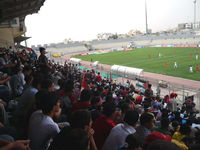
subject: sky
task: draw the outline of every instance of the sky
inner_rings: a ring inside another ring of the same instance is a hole
[[[136,30],[145,31],[145,0],[46,0],[44,4],[38,13],[27,16],[25,20],[25,24],[27,28],[26,36],[33,37],[27,41],[28,46],[41,44],[45,44],[63,42],[64,39],[68,39],[70,38],[75,41],[90,40],[97,38],[97,34],[106,32],[111,33],[126,33],[132,29]],[[194,22],[194,5],[193,0],[147,0],[148,24],[148,28],[155,32],[168,29],[177,27],[178,23]],[[197,15],[196,20],[200,22],[200,0],[197,0]]]

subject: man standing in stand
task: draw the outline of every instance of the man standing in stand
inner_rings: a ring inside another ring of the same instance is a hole
[[[41,54],[40,55],[38,59],[38,63],[41,73],[45,74],[43,75],[48,75],[51,69],[51,66],[49,65],[47,57],[45,56],[46,52],[45,48],[41,47],[39,49]]]

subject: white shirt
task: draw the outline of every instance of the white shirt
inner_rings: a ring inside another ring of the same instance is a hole
[[[19,73],[19,75],[21,79],[23,85],[25,85],[26,84],[25,77],[23,73]]]
[[[193,72],[193,67],[190,67],[190,72]]]
[[[6,65],[6,63],[4,59],[4,58],[1,57],[0,60],[0,64],[5,65]]]
[[[12,54],[13,50],[9,48],[8,52],[9,50],[9,54]]]
[[[177,63],[175,61],[174,66],[175,67],[177,67]]]
[[[175,99],[172,99],[171,102],[168,103],[168,109],[172,112],[177,111],[177,103]]]
[[[120,146],[125,144],[125,140],[128,135],[130,134],[134,134],[136,131],[133,127],[125,123],[121,123],[121,124],[116,125],[111,131],[104,144],[102,150],[117,150],[119,147]]]
[[[4,68],[4,65],[6,65],[6,63],[4,59],[4,58],[1,57],[0,60],[0,69]]]
[[[194,122],[192,125],[192,128],[195,128],[196,127],[200,129],[200,124],[195,124]]]
[[[126,88],[129,88],[130,86],[130,84],[128,83],[126,83]]]
[[[28,133],[30,141],[30,146],[31,150],[45,150],[49,147],[50,143],[50,140],[56,136],[60,131],[60,130],[57,124],[53,121],[51,117],[48,116],[43,114],[39,109],[38,111],[36,111],[31,115],[29,123],[29,131]]]

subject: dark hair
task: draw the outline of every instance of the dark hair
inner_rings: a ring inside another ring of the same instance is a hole
[[[100,101],[100,97],[98,96],[94,96],[91,100],[91,105],[93,105],[93,106],[99,103]]]
[[[154,141],[148,145],[147,150],[180,150],[182,149],[175,144],[174,143],[162,140],[157,140],[155,141]]]
[[[146,123],[150,123],[154,118],[154,116],[148,113],[143,113],[140,118],[140,123],[141,125],[145,125]]]
[[[33,68],[29,66],[25,66],[23,69],[23,72],[27,71],[31,71],[32,69]]]
[[[49,92],[48,90],[40,90],[35,94],[36,108],[37,109],[41,109],[41,104],[40,104],[43,99],[46,99],[47,96],[48,98]]]
[[[63,88],[64,82],[62,79],[59,79],[57,83],[60,87],[61,88]]]
[[[115,112],[116,108],[115,104],[110,102],[107,102],[103,104],[103,112],[102,113],[107,117],[109,117]]]
[[[123,102],[120,107],[123,113],[125,113],[129,108],[130,103],[131,104],[130,100],[129,102]]]
[[[43,81],[43,75],[41,74],[35,74],[33,77],[32,85],[34,88],[38,88],[37,87],[39,84],[40,86]]]
[[[195,139],[196,143],[200,144],[200,129],[199,128],[195,128],[197,129],[197,132],[195,134]]]
[[[106,102],[110,102],[109,103],[113,101],[113,98],[111,94],[107,94],[109,95],[106,95]]]
[[[193,144],[189,150],[199,150],[200,148],[200,144],[194,144],[194,146]]]
[[[170,110],[164,109],[161,110],[162,114],[162,118],[168,118],[169,114],[168,115],[169,111]]]
[[[89,142],[89,139],[88,132],[83,129],[79,129],[81,128],[77,129],[72,129],[69,133],[69,134],[66,139],[67,143],[68,143],[67,145],[67,149],[80,150],[87,150]]]
[[[126,113],[124,119],[125,122],[130,125],[135,125],[133,124],[137,123],[138,119],[139,119],[139,115],[138,112],[135,111],[135,110],[131,110],[127,112]]]
[[[18,72],[22,71],[22,69],[20,65],[16,65],[15,69],[15,73],[20,73]]]
[[[173,121],[172,122],[172,127],[177,128],[178,128],[179,124],[179,122],[175,120]]]
[[[39,50],[41,54],[44,49],[45,51],[45,48],[44,47],[40,47]]]
[[[30,85],[33,78],[33,76],[31,75],[26,75],[25,78],[26,84]]]
[[[51,85],[52,87],[53,81],[49,79],[46,79],[42,82],[41,87],[43,89],[47,89],[47,91],[49,87],[50,89]]]
[[[153,86],[150,84],[148,84],[148,88],[151,88]]]
[[[139,147],[142,147],[142,139],[136,134],[130,134],[126,137],[125,141],[128,145],[128,147],[126,148],[124,147],[119,150],[132,150]]]
[[[70,92],[74,89],[73,82],[70,80],[66,81],[65,80],[63,84],[64,88],[64,89],[66,93]]]
[[[180,116],[180,112],[176,111],[174,112],[175,118],[179,118]]]
[[[53,141],[48,149],[49,150],[65,150],[69,149],[78,150],[86,150],[87,146],[88,148],[89,137],[87,131],[84,131],[86,130],[80,128],[74,129],[71,128],[67,126],[66,127],[62,129],[60,133],[56,135],[56,136],[53,140]]]
[[[190,134],[191,130],[190,126],[186,125],[181,125],[180,128],[180,130],[179,130],[181,134],[186,135]]]
[[[169,128],[168,127],[170,123],[168,118],[162,118],[161,121],[161,127],[165,128]]]
[[[85,110],[78,110],[74,112],[73,112],[70,118],[70,121],[69,121],[72,128],[80,128],[85,129],[83,128],[87,125],[89,125],[91,119],[91,115],[89,111]]]
[[[58,99],[57,95],[53,92],[49,92],[46,96],[46,97],[43,98],[40,102],[40,104],[43,114],[47,115],[52,111],[53,107],[57,104],[58,100]]]
[[[84,89],[81,93],[80,97],[80,101],[89,101],[91,97],[91,93],[90,90]]]

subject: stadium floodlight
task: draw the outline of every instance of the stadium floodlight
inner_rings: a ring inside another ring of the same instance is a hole
[[[196,20],[196,0],[194,0],[194,19],[193,30],[195,28]]]
[[[146,26],[146,34],[148,34],[148,25],[147,20],[148,22],[147,17],[147,5],[146,0],[145,1],[145,14]]]

